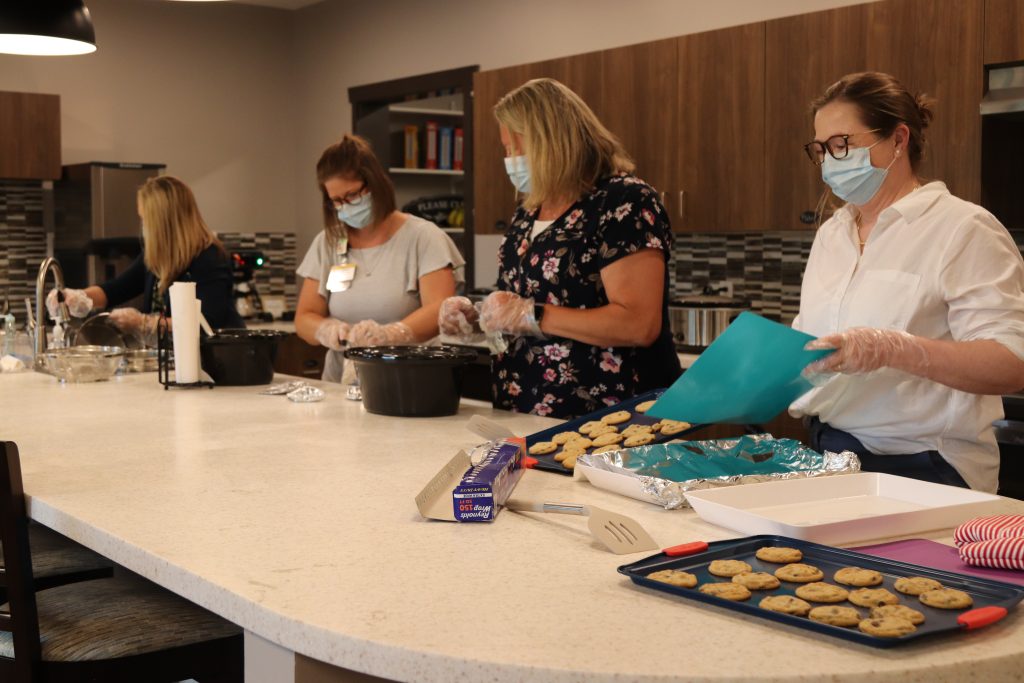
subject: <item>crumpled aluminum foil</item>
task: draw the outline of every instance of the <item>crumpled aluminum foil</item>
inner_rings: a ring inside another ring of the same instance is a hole
[[[792,439],[776,439],[768,433],[726,439],[658,444],[596,454],[580,455],[579,464],[638,479],[644,492],[668,510],[688,507],[684,494],[690,491],[735,485],[859,472],[861,466],[858,456],[851,451],[818,453]]]
[[[305,381],[293,381],[289,382],[272,385],[259,392],[262,395],[285,395],[301,387],[309,386]]]
[[[291,401],[299,403],[305,403],[318,402],[324,400],[326,396],[325,392],[319,388],[311,385],[304,385],[294,389],[286,394],[287,398]]]

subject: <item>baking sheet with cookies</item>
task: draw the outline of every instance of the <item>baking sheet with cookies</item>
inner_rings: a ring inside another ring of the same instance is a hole
[[[617,569],[638,585],[815,632],[879,648],[899,646],[922,638],[980,628],[999,620],[1024,598],[1024,587],[878,557],[783,536],[761,535],[709,543],[702,553],[673,557],[671,549]],[[800,555],[773,554],[766,548],[793,549]]]
[[[575,464],[575,457],[581,454],[666,442],[682,438],[706,426],[657,418],[644,414],[666,389],[656,389],[542,431],[525,436],[528,454],[538,461],[533,468],[571,475]]]

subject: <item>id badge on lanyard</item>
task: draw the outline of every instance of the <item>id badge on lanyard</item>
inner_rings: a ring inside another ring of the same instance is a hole
[[[327,279],[326,288],[329,292],[344,292],[350,288],[354,279],[356,271],[356,264],[348,262],[347,249],[347,238],[343,236],[338,239],[335,252],[335,259],[338,263],[331,268]]]

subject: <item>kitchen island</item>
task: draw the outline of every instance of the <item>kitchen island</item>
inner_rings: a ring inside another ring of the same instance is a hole
[[[483,403],[464,401],[458,416],[430,419],[395,419],[368,414],[336,385],[324,385],[328,400],[305,405],[258,393],[260,387],[221,387],[210,390],[162,390],[154,374],[132,375],[96,384],[61,385],[45,374],[0,374],[0,438],[19,444],[31,517],[246,629],[247,681],[376,680],[324,665],[398,681],[799,681],[1017,681],[1024,668],[1024,619],[1019,608],[996,626],[882,652],[638,588],[614,570],[643,555],[614,556],[590,538],[583,518],[503,511],[491,525],[426,522],[416,512],[413,496],[456,451],[480,441],[463,426],[472,414],[482,414],[522,434],[552,425],[552,419],[498,412]],[[632,515],[664,546],[736,535],[703,522],[691,511],[667,511],[554,474],[528,470],[515,492],[522,499],[589,503]],[[1024,503],[1005,499],[1005,511],[1024,512]],[[930,537],[949,542],[949,530]]]

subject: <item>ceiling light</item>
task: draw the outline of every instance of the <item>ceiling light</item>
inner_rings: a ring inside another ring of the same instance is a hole
[[[0,53],[24,55],[72,55],[92,53],[96,50],[95,33],[90,15],[82,0],[4,0],[0,5]]]

